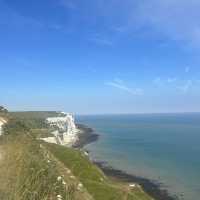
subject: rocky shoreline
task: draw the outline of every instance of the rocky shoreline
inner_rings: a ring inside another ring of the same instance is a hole
[[[80,133],[78,133],[78,139],[73,146],[75,148],[82,148],[86,145],[91,143],[97,141],[99,137],[99,135],[95,133],[93,129],[86,126],[82,124],[76,124],[76,127],[79,129]]]
[[[102,170],[106,175],[128,183],[135,183],[141,185],[144,190],[144,191],[156,200],[176,200],[180,199],[176,196],[173,196],[169,194],[167,190],[163,189],[162,188],[162,184],[158,182],[151,180],[147,178],[141,177],[131,174],[129,174],[124,171],[116,169],[110,166],[105,162],[92,160],[92,162],[102,169]],[[77,124],[77,128],[81,131],[78,137],[80,138],[78,140],[74,145],[75,148],[82,148],[86,145],[96,141],[99,139],[99,136],[93,129],[81,124]]]
[[[136,183],[142,186],[143,190],[152,197],[156,200],[178,200],[178,197],[170,195],[167,190],[163,189],[162,188],[162,184],[158,182],[151,180],[147,178],[140,177],[132,174],[129,174],[124,171],[116,169],[108,165],[106,164],[108,163],[102,162],[94,161],[95,164],[102,169],[103,172],[108,176],[113,177],[122,181],[130,183]]]

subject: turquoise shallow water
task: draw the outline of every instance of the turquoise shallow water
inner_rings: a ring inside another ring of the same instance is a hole
[[[91,152],[91,156],[95,159],[108,162],[111,166],[128,172],[137,175],[161,182],[164,188],[168,189],[171,194],[175,194],[181,197],[180,199],[189,200],[200,200],[200,118],[200,114],[142,114],[140,115],[112,115],[90,116],[78,116],[77,121],[93,128],[100,134],[100,138],[97,142],[87,145],[86,148]]]

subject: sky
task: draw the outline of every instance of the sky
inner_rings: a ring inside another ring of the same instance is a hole
[[[10,110],[61,110],[81,114],[143,113],[200,112],[200,0],[192,0],[99,0],[0,0],[0,104],[5,106]]]

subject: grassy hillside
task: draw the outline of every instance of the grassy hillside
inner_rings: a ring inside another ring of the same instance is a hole
[[[0,139],[0,199],[5,200],[148,200],[152,199],[138,186],[131,189],[128,183],[113,181],[105,176],[103,172],[96,166],[90,162],[87,156],[81,151],[57,145],[45,143],[37,139],[39,135],[47,134],[48,136],[50,129],[44,123],[45,118],[50,113],[42,114],[30,113],[11,113],[9,119],[10,119],[4,130],[4,135]]]
[[[9,114],[16,118],[19,118],[27,120],[28,119],[45,119],[49,117],[54,117],[60,114],[59,112],[53,111],[47,111],[49,112],[45,111],[28,111],[24,112],[10,112]]]
[[[43,145],[43,144],[32,135],[31,129],[20,122],[13,119],[5,126],[4,131],[4,136],[0,140],[0,172],[0,199],[3,200],[58,200],[60,196],[62,200],[88,200],[92,199],[89,193],[85,190],[80,192],[77,187],[79,183],[78,179],[69,180],[67,173],[66,175],[67,168],[62,165],[57,160]]]
[[[89,161],[88,157],[84,155],[84,153],[76,150],[57,145],[51,144],[44,144],[50,152],[52,152],[55,157],[71,170],[74,175],[80,180],[87,189],[89,193],[93,196],[95,200],[148,200],[153,199],[143,192],[143,190],[139,186],[131,189],[127,183],[114,182],[107,178],[100,169]]]

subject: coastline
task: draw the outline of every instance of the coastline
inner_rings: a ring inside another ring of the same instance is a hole
[[[80,133],[78,133],[78,139],[73,146],[74,148],[78,148],[80,149],[84,147],[85,145],[95,142],[99,139],[99,135],[95,133],[95,131],[91,128],[85,125],[81,124],[76,124],[77,127],[80,131]]]
[[[162,188],[162,184],[158,182],[149,179],[125,172],[125,171],[114,168],[107,163],[103,161],[99,161],[93,160],[90,157],[90,160],[102,170],[107,176],[118,180],[121,181],[129,183],[135,183],[141,186],[146,193],[156,200],[179,200],[178,196],[173,196],[169,194],[167,190]],[[95,142],[99,139],[99,136],[93,129],[82,124],[77,124],[78,129],[82,130],[78,137],[78,141],[74,144],[74,147],[77,148],[81,149],[88,144]]]
[[[180,199],[176,196],[174,196],[170,195],[166,189],[162,189],[162,184],[158,182],[151,180],[150,179],[134,175],[135,174],[130,174],[122,170],[117,169],[110,166],[105,162],[97,161],[93,161],[97,166],[101,168],[104,173],[109,177],[114,178],[121,181],[129,183],[135,183],[141,186],[145,192],[155,199],[156,200],[178,200]]]

